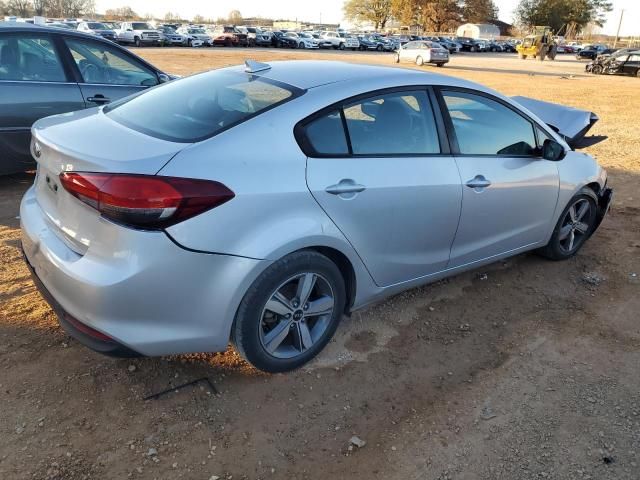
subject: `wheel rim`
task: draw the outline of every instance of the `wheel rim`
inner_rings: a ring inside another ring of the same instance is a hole
[[[577,249],[584,241],[589,232],[590,228],[589,222],[590,220],[592,207],[589,201],[585,199],[579,199],[569,208],[562,222],[559,234],[559,241],[560,247],[564,252],[569,253]]]
[[[278,358],[293,358],[303,354],[316,344],[323,336],[331,322],[335,303],[335,296],[330,284],[321,274],[306,272],[291,277],[280,285],[270,296],[262,311],[259,327],[259,334],[261,345],[269,355]]]

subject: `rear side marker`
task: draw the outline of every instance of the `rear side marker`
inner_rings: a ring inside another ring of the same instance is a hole
[[[99,173],[87,172],[64,172],[60,174],[61,185],[72,195],[99,212],[105,217],[117,223],[130,227],[148,230],[161,230],[193,217],[223,204],[236,196],[228,187],[216,181],[151,175]]]

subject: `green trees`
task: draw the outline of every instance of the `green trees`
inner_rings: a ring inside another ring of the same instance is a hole
[[[608,0],[520,0],[515,12],[518,22],[524,26],[529,27],[536,25],[547,25],[557,32],[564,28],[569,31],[574,31],[592,23],[602,26],[604,19],[604,14],[612,10],[612,3]]]
[[[384,28],[391,15],[391,0],[349,0],[344,3],[343,10],[346,18],[358,22],[369,22],[375,25],[375,29]]]

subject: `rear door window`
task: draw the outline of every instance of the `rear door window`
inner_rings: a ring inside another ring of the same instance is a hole
[[[192,143],[203,140],[291,99],[302,91],[288,85],[243,73],[220,70],[196,75],[168,83],[122,102],[115,102],[104,109],[110,118],[131,128],[153,136],[171,141]]]
[[[36,35],[29,33],[19,33],[21,34],[0,35],[0,80],[42,82],[63,82],[67,81],[60,59],[50,37],[43,35]]]
[[[433,113],[429,100],[425,91],[404,91],[369,98],[344,107],[344,113],[352,150],[354,155],[406,155],[435,154],[440,153],[437,131]]]

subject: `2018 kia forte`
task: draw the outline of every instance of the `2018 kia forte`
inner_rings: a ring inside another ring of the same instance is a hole
[[[95,350],[116,355],[157,355],[224,350],[230,340],[255,367],[272,372],[291,370],[310,360],[328,343],[343,315],[395,293],[535,248],[554,260],[574,256],[600,223],[612,198],[605,171],[590,156],[572,150],[565,140],[562,123],[552,129],[524,106],[480,85],[451,77],[404,69],[333,62],[290,61],[225,68],[174,81],[103,107],[44,118],[33,125],[32,153],[38,164],[35,183],[21,202],[22,242],[25,256],[41,288],[69,333]]]

